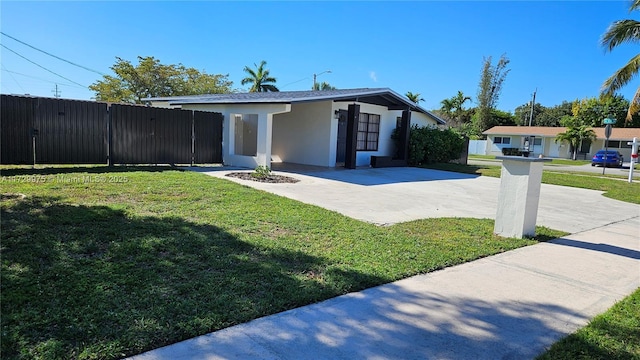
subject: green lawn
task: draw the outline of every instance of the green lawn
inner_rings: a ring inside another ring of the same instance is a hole
[[[640,289],[637,289],[633,294],[619,302],[606,312],[596,317],[585,327],[556,343],[545,353],[537,358],[537,360],[607,360],[640,359]]]
[[[131,355],[274,313],[410,276],[435,270],[564,235],[560,232],[538,227],[538,239],[506,239],[493,236],[493,221],[458,218],[422,220],[385,227],[380,227],[343,216],[337,213],[201,174],[161,168],[77,168],[2,171],[1,224],[2,230],[0,287],[1,331],[0,359],[111,359]]]
[[[550,164],[557,165],[573,165],[577,166],[581,165],[590,164],[592,160],[576,160],[556,158],[553,158]],[[481,155],[471,154],[467,158],[474,160],[495,160],[496,156],[492,155]]]
[[[604,177],[600,174],[588,173],[574,173],[551,171],[546,168],[543,172],[542,182],[548,184],[567,186],[604,191],[604,196],[611,198],[636,204],[640,204],[640,182],[629,183],[623,180],[628,178],[616,175],[608,175]],[[426,168],[495,177],[500,177],[501,167],[494,165],[467,165],[448,163],[438,163],[432,164],[422,165]]]

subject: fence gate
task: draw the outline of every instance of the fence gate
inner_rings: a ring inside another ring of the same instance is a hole
[[[139,106],[113,104],[110,109],[111,139],[110,146],[110,163],[119,164],[186,164],[191,163],[191,150],[192,112],[175,109],[168,109]]]
[[[202,164],[213,163],[223,163],[222,152],[222,142],[223,120],[223,115],[219,113],[206,112],[200,111],[193,111],[194,131],[194,163]]]

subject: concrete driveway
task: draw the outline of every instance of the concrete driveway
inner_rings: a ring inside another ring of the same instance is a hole
[[[224,176],[229,172],[236,171],[225,168],[192,168],[192,170],[243,184],[258,189],[338,212],[353,218],[381,225],[391,224],[424,218],[451,217],[495,218],[500,179],[427,169],[411,168],[361,168],[353,170],[290,166],[274,172],[301,180],[293,184],[274,184],[243,180]],[[583,231],[640,216],[640,206],[606,198],[598,191],[542,184],[537,224],[572,233]]]

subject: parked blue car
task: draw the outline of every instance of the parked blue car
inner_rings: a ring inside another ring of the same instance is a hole
[[[609,167],[615,166],[617,167],[621,167],[623,162],[623,155],[617,151],[613,150],[609,150],[607,151],[603,150],[599,150],[593,157],[591,162],[591,166],[595,166],[597,165]],[[606,151],[606,156],[604,155]]]

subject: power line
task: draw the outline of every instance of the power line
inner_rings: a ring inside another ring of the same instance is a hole
[[[2,68],[6,70],[5,71],[9,72],[10,77],[11,77],[18,86],[19,87],[21,88],[24,93],[26,93],[26,91],[21,85],[15,78],[7,68],[3,65],[2,64]]]
[[[306,77],[304,78],[290,83],[280,86],[280,88],[284,88],[288,86],[299,82],[304,81],[309,79],[309,77]]]
[[[53,74],[70,82],[80,86],[84,88],[88,88],[87,87],[74,81],[52,71],[36,63],[11,49],[7,47],[3,44],[0,44],[0,46],[1,46],[6,49],[20,57],[33,64]]]
[[[48,52],[35,47],[11,36],[5,33],[0,31],[0,35],[1,34],[14,40],[33,49],[55,58],[62,61],[81,68],[88,71],[96,73],[103,76],[106,75],[96,70],[91,69],[87,67],[80,65],[55,55]]]
[[[3,65],[2,67],[4,71],[9,73],[11,74],[15,74],[26,77],[46,82],[54,84],[57,84],[61,86],[78,87],[85,89],[87,87],[83,86],[79,86],[71,84],[62,83],[55,81],[45,79],[25,74],[19,72],[11,71],[7,69]]]

